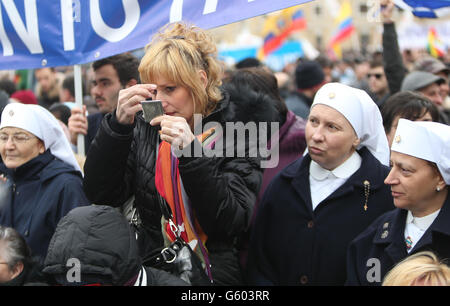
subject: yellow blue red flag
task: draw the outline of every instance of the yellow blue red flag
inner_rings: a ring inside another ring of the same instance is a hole
[[[339,14],[336,18],[335,22],[337,26],[337,28],[329,43],[329,50],[334,53],[334,57],[341,58],[342,56],[341,47],[341,43],[347,39],[351,36],[355,29],[353,23],[352,13],[351,6],[349,0],[342,3]]]
[[[306,27],[306,21],[304,17],[303,12],[297,5],[283,10],[277,14],[268,16],[265,22],[263,30],[264,42],[258,54],[258,58],[262,59],[280,47],[283,43],[293,32],[305,29]]]

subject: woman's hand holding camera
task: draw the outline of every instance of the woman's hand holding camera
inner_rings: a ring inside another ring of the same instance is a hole
[[[136,112],[143,110],[140,102],[154,96],[154,92],[156,89],[156,85],[152,84],[139,84],[119,91],[118,103],[116,110],[116,117],[118,122],[125,125],[129,125],[134,123],[134,119]]]

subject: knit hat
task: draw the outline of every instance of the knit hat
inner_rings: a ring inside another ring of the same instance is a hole
[[[308,61],[300,63],[296,68],[295,73],[296,84],[298,89],[308,89],[320,84],[324,81],[325,75],[322,68],[318,62],[314,61]]]
[[[38,104],[38,102],[34,93],[30,90],[19,90],[12,94],[11,97],[12,98],[24,104]]]
[[[258,67],[262,66],[262,63],[256,58],[252,57],[248,57],[246,58],[245,58],[236,63],[235,68],[238,69],[254,67]]]
[[[407,74],[402,83],[401,87],[401,91],[416,91],[421,89],[427,86],[440,81],[444,82],[444,79],[429,72],[421,71],[412,71],[411,73]]]
[[[436,122],[412,121],[401,118],[398,123],[398,125],[391,148],[391,150],[397,152],[405,154],[432,162],[436,163],[439,170],[447,185],[450,185],[450,126]]]

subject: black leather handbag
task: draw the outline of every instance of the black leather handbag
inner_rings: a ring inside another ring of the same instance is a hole
[[[200,259],[196,253],[192,249],[178,234],[175,229],[176,239],[169,246],[158,249],[154,251],[143,259],[144,266],[148,266],[166,271],[181,278],[181,279],[193,286],[205,286],[212,285],[212,280],[210,280],[203,267]],[[171,227],[176,227],[173,221],[173,217],[170,208],[163,198],[159,194],[158,196],[163,216],[169,223]]]
[[[157,250],[144,259],[144,266],[148,266],[166,271],[179,277],[187,283],[193,286],[207,286],[212,284],[205,272],[203,268],[200,260],[195,252],[193,252],[189,245],[179,237],[167,247]]]

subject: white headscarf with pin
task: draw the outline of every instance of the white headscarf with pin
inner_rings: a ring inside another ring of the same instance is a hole
[[[366,92],[340,83],[328,83],[321,87],[314,97],[314,101],[311,108],[318,104],[326,105],[333,108],[343,115],[350,123],[360,141],[358,149],[365,147],[383,164],[389,166],[389,147],[382,120],[382,117],[378,107]]]
[[[447,185],[450,185],[450,126],[436,122],[412,121],[401,118],[398,123],[398,125],[391,148],[391,150],[397,152],[405,154],[432,162],[436,164],[443,178]]]
[[[80,167],[75,157],[71,147],[57,119],[46,109],[38,105],[28,105],[20,103],[10,103],[3,110],[1,118],[0,129],[6,127],[14,127],[23,129],[31,133],[44,142],[45,150],[49,149],[52,154],[59,159],[71,165],[77,170],[82,172]]]

